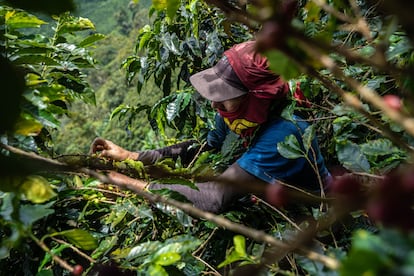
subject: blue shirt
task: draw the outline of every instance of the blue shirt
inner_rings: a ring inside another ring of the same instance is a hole
[[[287,136],[293,134],[303,147],[302,136],[309,124],[298,117],[294,116],[294,121],[290,121],[280,117],[264,124],[259,129],[249,147],[236,162],[242,168],[249,173],[266,182],[273,184],[279,180],[290,184],[310,190],[320,190],[317,174],[307,160],[303,157],[292,159],[285,158],[279,152],[277,148],[277,144],[284,141]],[[230,131],[221,116],[216,115],[216,129],[210,131],[207,139],[210,146],[217,148],[221,147],[226,136]],[[312,142],[312,148],[315,153],[316,158],[314,160],[312,150],[309,151],[308,158],[317,165],[319,175],[323,179],[329,175],[315,137]]]

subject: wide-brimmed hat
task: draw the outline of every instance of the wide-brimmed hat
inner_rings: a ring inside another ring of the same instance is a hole
[[[195,74],[190,77],[190,81],[199,93],[205,98],[211,101],[220,102],[247,94],[248,90],[246,87],[244,87],[240,80],[232,68],[226,55],[224,55],[214,67],[205,70]]]
[[[255,41],[248,41],[243,43],[237,44],[225,51],[223,56],[215,66],[195,74],[190,77],[190,81],[197,91],[205,98],[211,101],[220,102],[245,95],[249,92],[270,93],[276,98],[281,97],[285,97],[287,93],[287,85],[279,77],[269,70],[267,59],[256,51]]]

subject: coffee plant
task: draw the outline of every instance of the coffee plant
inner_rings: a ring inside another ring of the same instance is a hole
[[[96,42],[103,38],[89,19],[72,15],[74,4],[70,1],[46,1],[0,1],[0,56],[2,92],[0,123],[1,146],[0,165],[0,271],[6,275],[300,275],[412,275],[414,270],[413,253],[413,176],[412,156],[414,131],[413,118],[413,19],[409,12],[414,4],[406,1],[344,0],[219,1],[213,0],[153,1],[148,13],[152,23],[140,29],[133,52],[122,64],[128,84],[137,84],[137,93],[149,93],[144,85],[153,81],[162,92],[162,96],[155,105],[119,105],[109,117],[131,127],[134,118],[144,113],[165,145],[192,138],[202,144],[208,129],[213,127],[213,112],[207,102],[200,100],[188,80],[190,75],[213,65],[230,45],[255,38],[260,52],[268,57],[271,69],[288,81],[293,94],[297,86],[304,92],[306,106],[293,99],[281,115],[288,119],[295,113],[305,114],[311,125],[302,135],[303,144],[291,135],[276,146],[285,158],[306,158],[312,150],[311,139],[316,136],[332,175],[332,181],[324,192],[313,194],[288,185],[269,186],[240,199],[231,210],[218,216],[196,209],[179,194],[167,190],[151,193],[114,181],[101,171],[112,170],[147,181],[168,182],[193,187],[195,181],[212,177],[228,165],[239,152],[240,141],[234,136],[228,136],[220,154],[203,153],[188,166],[168,159],[149,167],[135,161],[111,162],[88,155],[58,155],[49,131],[59,130],[61,117],[70,116],[69,107],[76,99],[94,105],[94,92],[87,80],[87,70],[93,70],[96,63],[92,53]],[[152,141],[147,141],[148,147],[158,146]]]

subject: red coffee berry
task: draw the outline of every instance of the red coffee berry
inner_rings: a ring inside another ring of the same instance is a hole
[[[383,96],[383,99],[388,107],[398,111],[401,110],[402,104],[400,97],[396,96],[398,95],[393,95],[389,94]]]
[[[264,23],[263,24],[261,29],[258,33],[256,37],[256,46],[258,50],[262,52],[267,51],[271,49],[280,48],[285,43],[286,33],[286,28],[282,26],[277,20],[271,20]]]
[[[266,201],[270,204],[276,207],[282,207],[287,204],[288,200],[288,192],[286,188],[282,185],[278,184],[272,184],[274,185],[269,185],[266,187],[265,194]]]
[[[257,202],[258,201],[256,196],[252,195],[251,196],[250,201],[252,202],[250,203],[256,204]]]
[[[349,174],[334,178],[331,184],[329,190],[330,194],[336,199],[335,203],[339,208],[343,209],[354,210],[359,209],[363,207],[365,203],[365,192],[363,191],[361,182],[354,176]]]
[[[357,197],[361,196],[361,190],[362,186],[360,182],[360,181],[351,175],[343,175],[345,176],[338,177],[333,180],[330,190],[333,195],[336,196]]]
[[[368,215],[373,221],[377,222],[381,222],[387,224],[391,222],[393,215],[392,209],[383,201],[374,201],[369,203],[366,209]]]
[[[72,275],[78,276],[81,275],[83,271],[83,267],[82,266],[78,264],[79,265],[76,265],[74,266],[72,271]]]

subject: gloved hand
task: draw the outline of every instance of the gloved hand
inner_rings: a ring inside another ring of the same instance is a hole
[[[127,159],[138,160],[139,153],[137,152],[132,152],[125,149],[108,140],[101,138],[96,138],[92,143],[90,149],[90,154],[96,154],[100,157],[106,157],[112,159],[116,161],[122,161]]]

